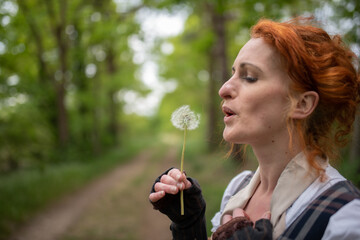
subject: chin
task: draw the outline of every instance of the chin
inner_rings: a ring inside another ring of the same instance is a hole
[[[226,134],[225,130],[223,134],[223,139],[227,142],[231,144],[247,144],[247,142],[243,139],[239,139],[239,138],[236,134],[235,136],[230,134]]]
[[[237,141],[235,139],[228,135],[224,134],[223,133],[223,138],[226,142],[231,143],[237,144]]]

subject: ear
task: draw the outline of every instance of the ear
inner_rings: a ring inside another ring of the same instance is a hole
[[[317,92],[313,91],[308,91],[301,94],[297,97],[296,105],[295,105],[291,114],[290,115],[291,118],[296,119],[304,119],[308,117],[315,109],[317,105],[319,100],[319,96]]]

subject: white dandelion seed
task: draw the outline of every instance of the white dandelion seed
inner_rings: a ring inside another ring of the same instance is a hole
[[[172,113],[171,120],[172,124],[177,128],[183,130],[186,128],[188,130],[192,130],[196,129],[199,125],[200,121],[200,115],[193,112],[188,105],[184,105],[177,109]]]

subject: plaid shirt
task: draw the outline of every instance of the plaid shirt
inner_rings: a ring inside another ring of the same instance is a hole
[[[341,181],[331,187],[322,193],[316,199],[311,202],[301,214],[284,232],[278,239],[284,240],[287,239],[321,239],[324,233],[329,221],[330,217],[334,214],[340,209],[348,203],[355,199],[360,199],[360,191],[349,181]]]

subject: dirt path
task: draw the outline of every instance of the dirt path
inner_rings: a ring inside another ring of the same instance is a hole
[[[168,219],[157,211],[153,210],[148,201],[148,196],[151,184],[156,176],[172,164],[174,164],[175,154],[175,150],[171,149],[164,156],[152,151],[145,151],[136,157],[126,165],[120,166],[108,174],[90,184],[76,193],[61,200],[41,213],[14,235],[11,240],[89,240],[150,239],[159,240],[171,239],[169,228],[170,223]]]

